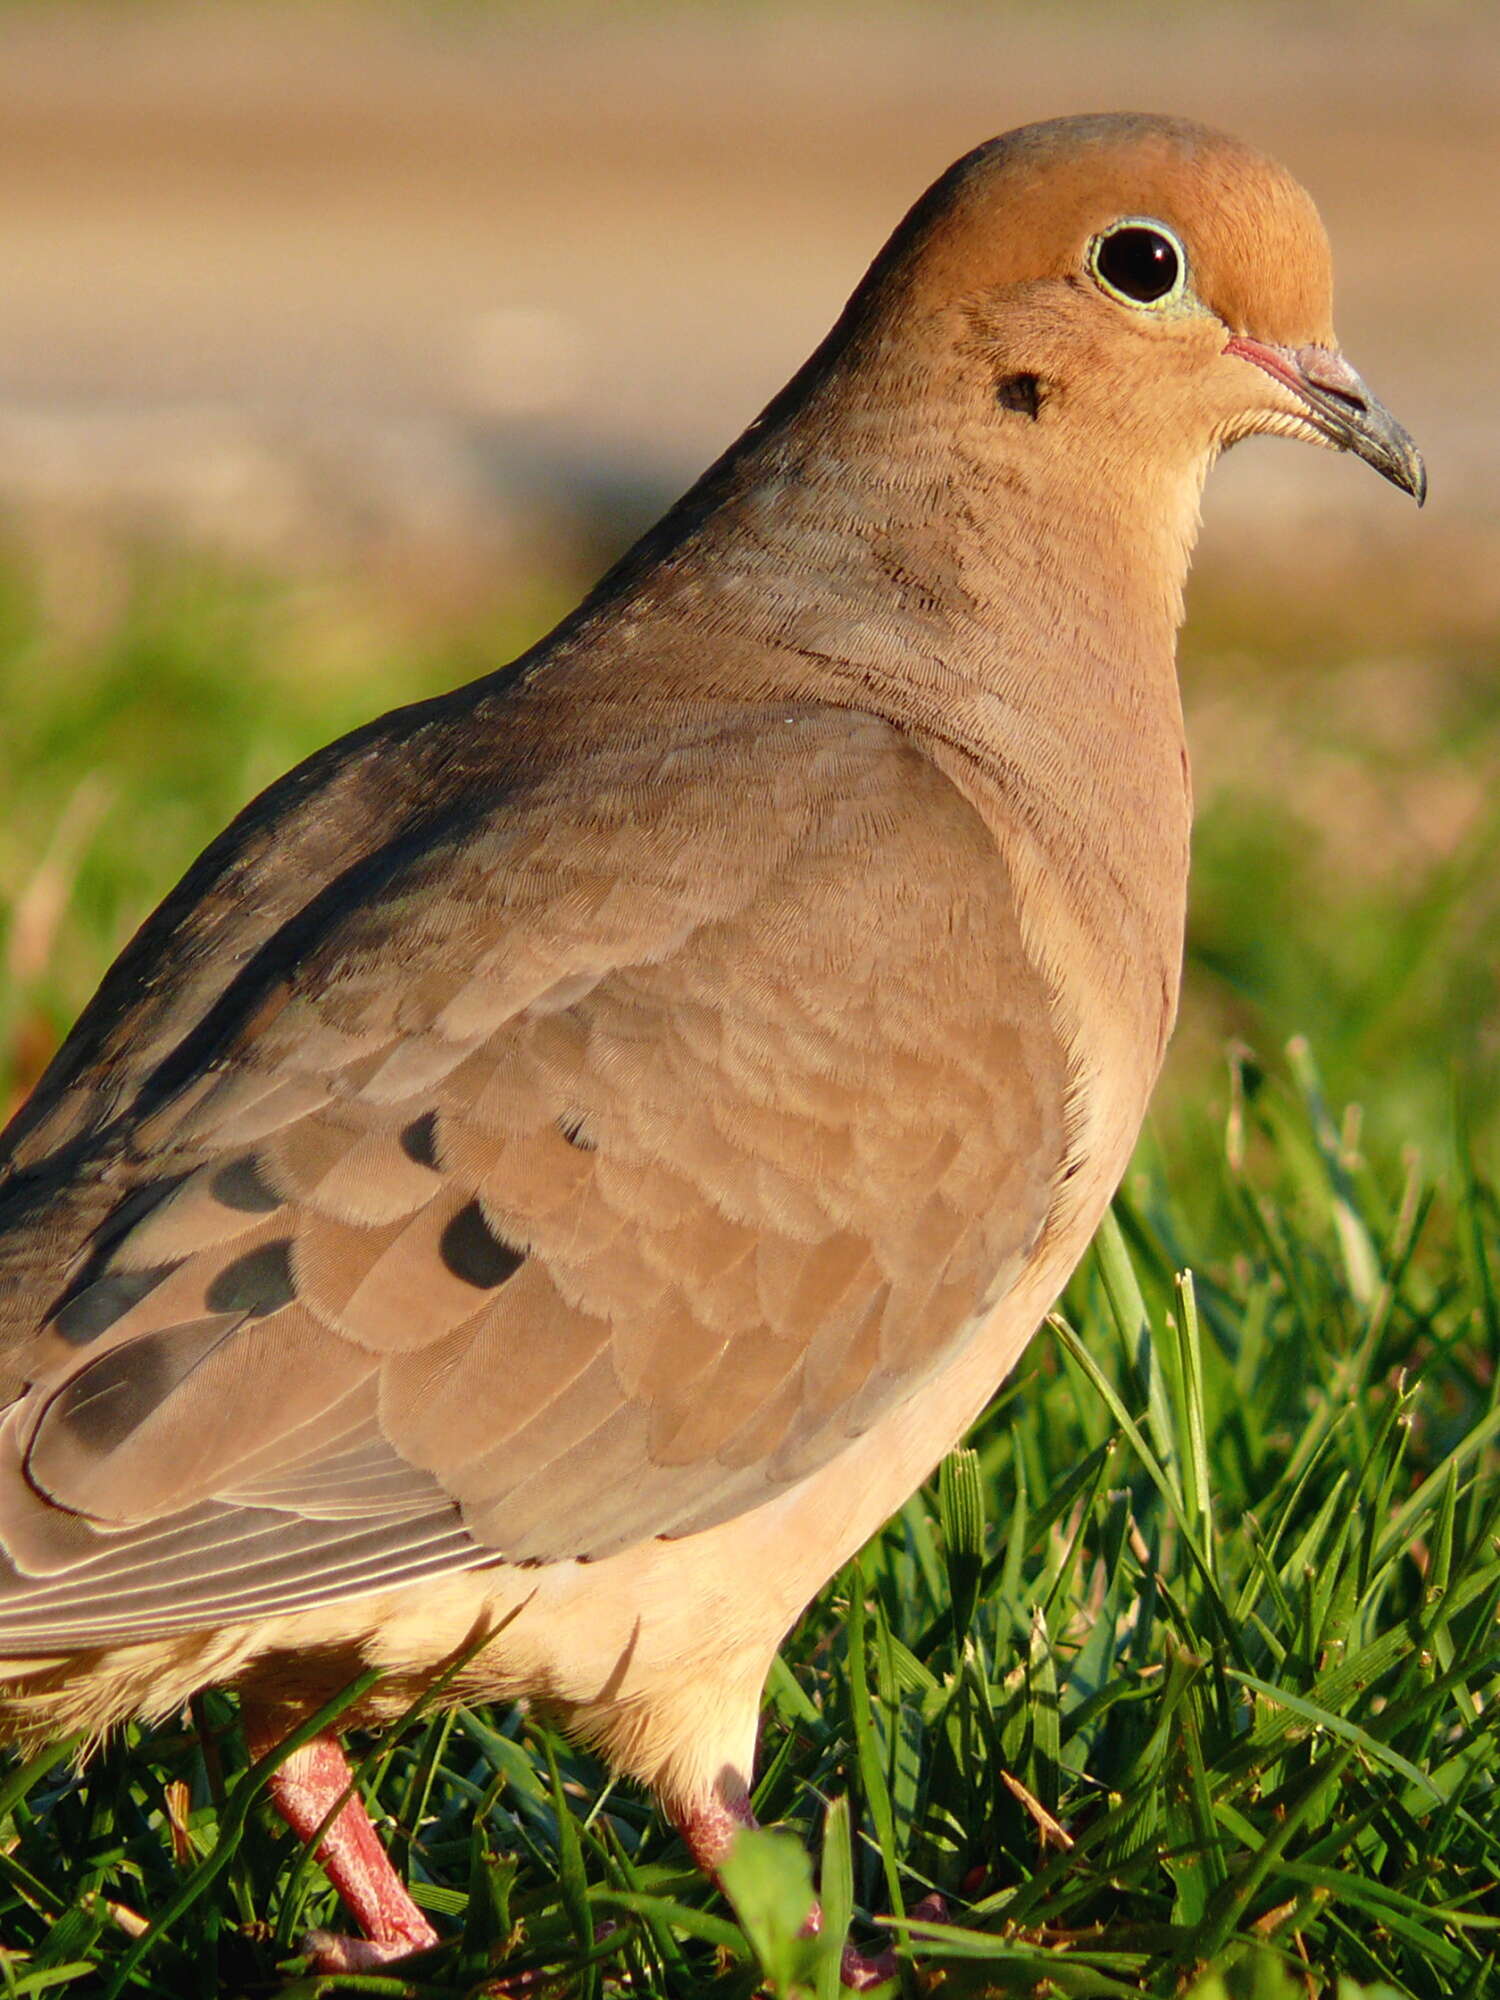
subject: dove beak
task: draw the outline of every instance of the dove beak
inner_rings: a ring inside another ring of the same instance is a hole
[[[1338,351],[1313,344],[1295,348],[1260,342],[1248,336],[1235,335],[1224,350],[1251,361],[1294,392],[1305,407],[1306,420],[1333,446],[1351,451],[1422,505],[1427,489],[1425,466],[1412,438],[1368,388],[1360,376]]]

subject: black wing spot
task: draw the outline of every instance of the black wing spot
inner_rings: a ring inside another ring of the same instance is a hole
[[[170,1399],[172,1394],[232,1333],[220,1323],[199,1321],[125,1342],[101,1356],[62,1386],[46,1407],[27,1456],[26,1474],[41,1491],[49,1494],[58,1475],[68,1484],[72,1449],[81,1450],[87,1456],[106,1456],[119,1448]]]
[[[176,1371],[168,1342],[151,1338],[125,1344],[103,1356],[62,1390],[46,1413],[44,1421],[60,1423],[81,1447],[92,1453],[106,1454],[117,1448],[155,1408]]]
[[[124,1276],[108,1269],[116,1249],[133,1228],[181,1186],[187,1175],[179,1173],[144,1183],[125,1196],[93,1233],[82,1265],[48,1309],[48,1318],[55,1321],[62,1336],[82,1345],[97,1336],[176,1266],[173,1262],[130,1274],[125,1283],[140,1282],[142,1289],[132,1295],[103,1291],[64,1326],[64,1315],[104,1280]],[[115,1297],[125,1297],[124,1305],[111,1305]]]
[[[87,1344],[107,1331],[178,1267],[176,1261],[141,1270],[111,1272],[75,1292],[54,1314],[53,1328],[64,1339],[76,1345]]]
[[[585,1130],[585,1119],[583,1113],[568,1113],[558,1120],[558,1128],[565,1140],[571,1145],[580,1150],[591,1152],[596,1150],[596,1142]]]
[[[484,1216],[479,1202],[475,1199],[458,1212],[447,1225],[440,1239],[440,1255],[452,1275],[482,1291],[492,1289],[506,1281],[524,1262],[524,1254],[513,1249],[494,1234]]]
[[[399,1136],[399,1142],[407,1157],[417,1164],[435,1171],[440,1170],[436,1147],[436,1110],[429,1110],[405,1126]]]
[[[221,1270],[209,1285],[204,1298],[210,1311],[217,1313],[242,1313],[255,1318],[267,1316],[291,1302],[295,1295],[290,1259],[291,1239],[280,1239],[258,1246]]]
[[[269,1213],[283,1205],[283,1198],[265,1177],[264,1171],[254,1155],[246,1155],[227,1164],[213,1175],[210,1185],[214,1198],[226,1207],[245,1213]]]

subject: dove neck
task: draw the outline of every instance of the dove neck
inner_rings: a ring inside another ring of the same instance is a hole
[[[592,602],[609,619],[611,675],[628,674],[634,653],[650,686],[734,701],[820,700],[880,714],[900,728],[942,741],[1022,794],[1110,819],[1118,840],[1149,839],[1158,809],[1154,794],[1183,795],[1182,724],[1174,653],[1205,465],[1164,471],[1154,482],[1110,465],[1110,440],[1073,452],[1021,430],[1008,454],[997,451],[992,432],[970,437],[891,400],[867,407],[844,400],[837,420],[752,432],[621,566]]]
[[[1109,450],[1039,452],[1026,432],[1010,456],[933,423],[928,435],[894,435],[878,410],[857,410],[841,425],[800,425],[789,435],[750,435],[596,596],[611,642],[592,651],[619,699],[624,681],[646,695],[760,704],[825,702],[880,715],[925,748],[990,826],[1035,938],[1067,938],[1070,948],[1047,968],[1079,1046],[1163,1049],[1176,1007],[1186,895],[1190,794],[1174,653],[1204,465],[1150,481],[1114,476]],[[1123,1135],[1143,1106],[1134,1100],[1111,1116]]]

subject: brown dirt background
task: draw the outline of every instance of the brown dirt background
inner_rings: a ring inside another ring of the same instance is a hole
[[[1260,589],[1343,576],[1358,557],[1383,603],[1393,562],[1435,616],[1490,625],[1500,607],[1500,15],[1493,7],[847,6],[154,5],[19,5],[0,10],[0,503],[25,522],[101,522],[204,537],[275,561],[373,555],[397,575],[594,560],[643,519],[750,417],[819,336],[899,212],[948,160],[985,135],[1036,116],[1107,107],[1167,108],[1228,126],[1288,161],[1319,198],[1337,250],[1343,343],[1427,449],[1433,500],[1419,525],[1393,492],[1348,465],[1260,442],[1225,463],[1211,492],[1204,557]]]

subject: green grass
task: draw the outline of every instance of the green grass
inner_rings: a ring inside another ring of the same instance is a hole
[[[757,1811],[776,1828],[738,1855],[726,1899],[698,1879],[646,1801],[522,1713],[462,1710],[356,1746],[414,1892],[452,1942],[408,1973],[334,1981],[298,1969],[296,1938],[340,1915],[320,1873],[254,1795],[230,1700],[211,1693],[179,1727],[125,1734],[77,1776],[62,1750],[0,1780],[0,1992],[478,1995],[515,1969],[555,1969],[572,1992],[748,1995],[761,1982],[833,1994],[834,1954],[795,1936],[812,1882],[865,1944],[936,1886],[950,1921],[916,1927],[910,1992],[1163,1996],[1239,2000],[1391,1993],[1443,2000],[1500,1993],[1500,1218],[1491,1182],[1494,889],[1482,864],[1484,797],[1448,841],[1369,855],[1330,886],[1319,857],[1362,850],[1346,797],[1319,799],[1340,756],[1373,768],[1360,732],[1388,730],[1376,804],[1494,764],[1500,717],[1468,654],[1428,659],[1417,722],[1393,733],[1374,711],[1366,660],[1335,633],[1268,773],[1227,753],[1207,786],[1187,1027],[1151,1133],[1094,1253],[963,1452],[818,1599],[791,1638],[767,1694]],[[522,644],[551,602],[466,612],[420,646],[398,611],[353,613],[344,594],[150,563],[41,605],[13,566],[0,596],[0,896],[15,915],[0,1000],[0,1081],[19,1089],[143,908],[253,786],[372,709],[475,672]],[[1233,742],[1287,684],[1290,663],[1245,659],[1209,604],[1189,672],[1197,702]],[[1274,853],[1297,863],[1284,888],[1265,874]],[[1262,1049],[1224,1061],[1229,1034]]]

